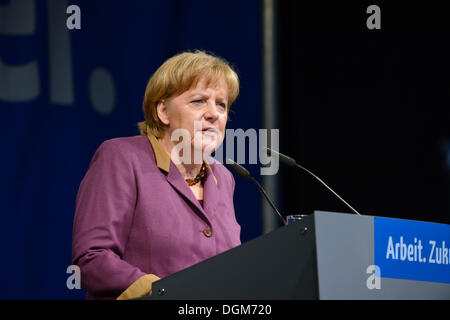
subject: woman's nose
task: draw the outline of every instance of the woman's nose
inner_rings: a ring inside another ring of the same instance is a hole
[[[213,101],[208,101],[207,103],[207,107],[206,111],[204,115],[206,119],[213,119],[217,118],[219,114],[217,108],[216,103]]]

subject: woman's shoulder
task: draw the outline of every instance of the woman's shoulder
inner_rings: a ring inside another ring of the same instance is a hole
[[[96,157],[103,156],[111,159],[112,162],[115,159],[128,159],[137,157],[140,158],[142,157],[147,158],[152,151],[150,144],[146,136],[131,136],[129,137],[122,137],[114,138],[103,141],[97,149],[94,158]]]
[[[114,149],[126,149],[124,150],[140,149],[143,147],[148,145],[148,140],[146,136],[131,136],[129,137],[119,137],[106,140],[102,142],[99,148]]]

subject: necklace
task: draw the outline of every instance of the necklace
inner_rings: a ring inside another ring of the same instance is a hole
[[[200,172],[198,173],[194,179],[185,179],[188,185],[191,186],[195,185],[196,184],[200,181],[202,181],[205,175],[206,171],[206,167],[204,163],[203,163],[201,167]]]

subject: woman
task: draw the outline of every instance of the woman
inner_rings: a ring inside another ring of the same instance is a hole
[[[143,105],[145,121],[139,123],[140,136],[113,139],[103,142],[96,152],[82,181],[77,195],[73,234],[72,263],[80,266],[82,286],[88,291],[87,299],[125,299],[139,297],[151,293],[151,283],[240,244],[240,228],[235,218],[233,202],[234,182],[232,174],[221,164],[211,160],[209,153],[213,151],[222,143],[229,110],[239,92],[238,76],[225,60],[200,51],[182,53],[167,60],[150,78],[146,90]]]

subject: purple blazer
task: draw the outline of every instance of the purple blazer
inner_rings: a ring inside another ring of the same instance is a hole
[[[87,299],[115,299],[136,280],[146,274],[154,274],[162,278],[239,245],[240,241],[240,227],[235,218],[233,201],[234,183],[233,175],[221,164],[216,162],[209,166],[204,182],[204,202],[202,208],[177,168],[154,136],[136,136],[109,140],[102,143],[92,159],[87,172],[80,185],[76,200],[76,210],[74,219],[72,253],[72,262],[81,268],[81,284],[88,291]]]

